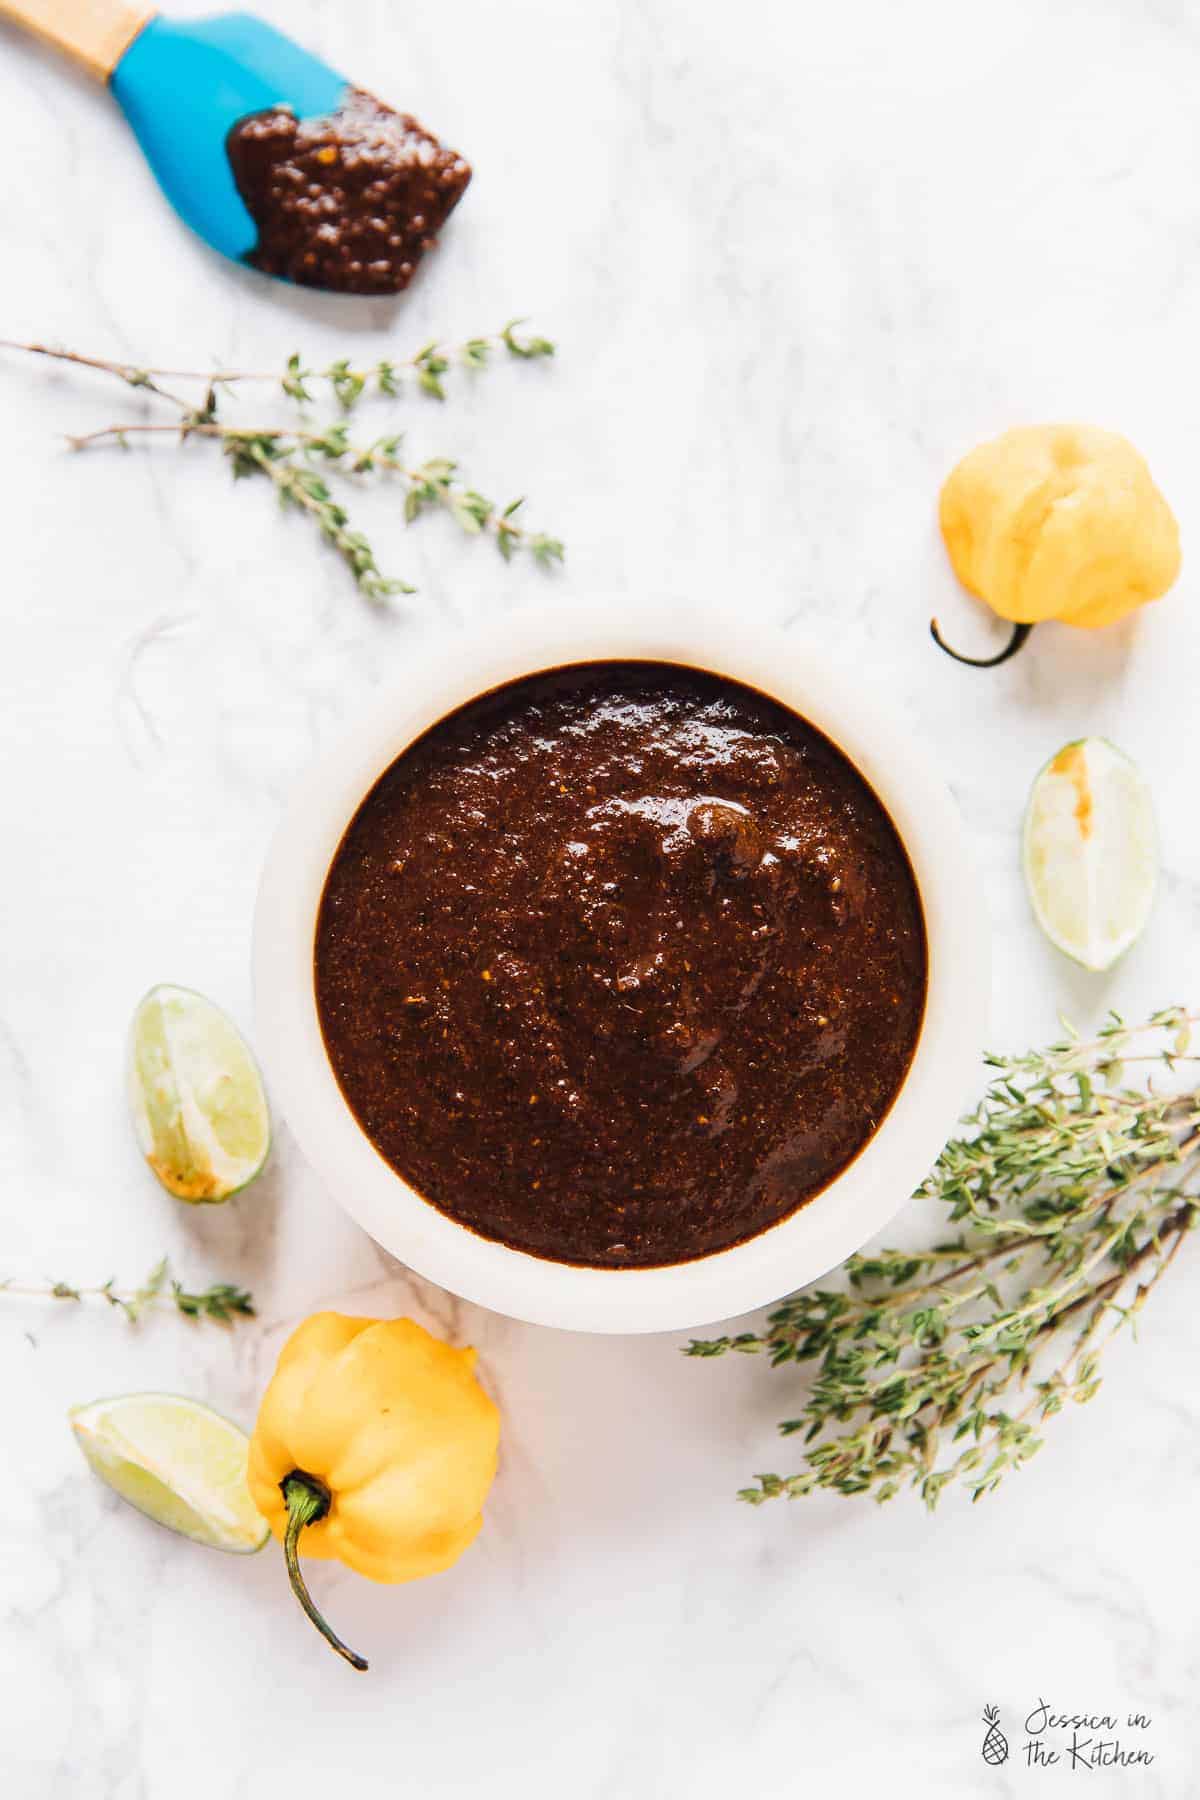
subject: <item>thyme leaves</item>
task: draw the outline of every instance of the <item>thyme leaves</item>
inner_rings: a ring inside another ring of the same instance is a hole
[[[39,1283],[20,1283],[10,1279],[0,1279],[0,1298],[7,1296],[19,1299],[50,1299],[75,1303],[102,1302],[124,1314],[128,1322],[135,1325],[146,1311],[171,1307],[186,1318],[230,1325],[239,1318],[254,1317],[255,1309],[251,1293],[232,1284],[218,1281],[201,1290],[191,1291],[171,1276],[168,1260],[164,1257],[135,1289],[121,1288],[114,1277],[94,1286],[79,1286],[61,1279]]]
[[[1042,1427],[1069,1403],[1088,1403],[1099,1389],[1101,1352],[1115,1334],[1136,1320],[1200,1216],[1200,1090],[1179,1085],[1178,1066],[1189,1059],[1195,1016],[1175,1006],[1130,1029],[1115,1015],[1091,1041],[1072,1032],[1043,1052],[987,1058],[993,1077],[984,1098],[942,1155],[917,1197],[941,1206],[951,1232],[924,1248],[871,1251],[847,1259],[842,1284],[807,1288],[776,1307],[760,1331],[692,1343],[685,1353],[702,1358],[734,1353],[765,1355],[773,1367],[810,1362],[817,1366],[798,1413],[779,1428],[805,1444],[801,1466],[790,1475],[762,1474],[738,1496],[751,1504],[825,1490],[886,1500],[914,1488],[932,1509],[948,1484],[961,1483],[979,1501],[1043,1446]],[[1128,1084],[1129,1065],[1155,1064],[1169,1076],[1168,1088]]]
[[[403,520],[409,525],[428,510],[443,510],[466,535],[490,537],[505,562],[524,551],[542,569],[563,561],[562,541],[516,520],[522,500],[499,506],[465,481],[455,460],[438,456],[414,462],[405,457],[403,434],[390,433],[360,442],[351,438],[347,417],[367,397],[394,403],[410,389],[444,402],[451,371],[481,371],[502,355],[524,364],[554,356],[556,346],[544,337],[520,334],[518,319],[494,334],[472,337],[454,348],[430,341],[410,356],[359,366],[344,357],[316,368],[294,353],[277,373],[237,369],[163,369],[92,356],[35,342],[0,341],[0,346],[105,374],[173,409],[171,421],[146,418],[113,423],[67,438],[76,452],[107,444],[129,449],[135,441],[165,439],[182,446],[194,439],[215,445],[229,461],[234,478],[259,477],[269,481],[282,507],[305,515],[346,567],[362,595],[374,602],[417,591],[409,581],[383,574],[371,542],[352,523],[344,494],[335,491],[329,477],[340,478],[347,491],[373,477],[401,487]],[[272,382],[286,399],[305,409],[327,392],[338,408],[335,417],[315,421],[303,412],[299,424],[246,424],[228,410],[243,387]],[[200,397],[178,393],[176,384],[203,384]]]

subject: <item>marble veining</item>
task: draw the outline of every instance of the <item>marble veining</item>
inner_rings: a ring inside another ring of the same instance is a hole
[[[986,1505],[872,1507],[828,1497],[751,1512],[731,1497],[754,1469],[787,1467],[788,1380],[751,1361],[685,1362],[678,1337],[599,1340],[525,1327],[442,1295],[385,1256],[327,1200],[282,1128],[268,1176],[229,1208],[193,1215],[164,1198],[138,1163],[121,1101],[122,1032],[139,994],[158,979],[193,984],[249,1022],[248,936],[257,872],[274,822],[309,761],[428,638],[466,637],[475,622],[542,595],[569,610],[637,585],[754,611],[837,646],[890,694],[943,763],[987,882],[994,934],[993,1042],[1020,1047],[1073,1020],[1200,998],[1194,672],[1200,659],[1193,369],[1200,302],[1200,31],[1184,5],[1021,0],[981,13],[948,0],[839,7],[703,0],[460,0],[451,17],[431,0],[260,0],[258,10],[464,148],[478,175],[436,254],[399,305],[298,294],[218,262],[169,215],[108,97],[0,27],[6,165],[1,332],[139,360],[270,366],[289,351],[369,356],[530,316],[561,345],[554,368],[505,368],[407,416],[412,452],[455,454],[484,492],[529,493],[529,516],[568,540],[568,570],[549,582],[432,522],[406,536],[386,496],[366,514],[384,561],[422,590],[381,614],[362,603],[307,530],[194,446],[70,456],[60,436],[136,413],[138,398],[91,376],[2,355],[4,925],[0,941],[0,1275],[138,1279],[164,1251],[188,1279],[238,1278],[255,1291],[261,1322],[227,1336],[164,1317],[132,1333],[107,1313],[0,1300],[4,1483],[0,1519],[0,1792],[14,1800],[242,1800],[271,1791],[676,1800],[828,1787],[842,1795],[1023,1796],[1070,1790],[1069,1772],[982,1763],[983,1706],[995,1702],[1014,1751],[1040,1698],[1062,1711],[1148,1712],[1151,1767],[1091,1776],[1088,1793],[1182,1800],[1198,1789],[1195,1497],[1200,1469],[1195,1256],[1186,1253],[1091,1408],[1057,1421],[1043,1456]],[[248,1423],[280,1342],[299,1317],[321,1305],[412,1314],[478,1349],[507,1421],[503,1465],[484,1538],[449,1576],[398,1591],[318,1568],[313,1587],[374,1668],[361,1680],[336,1665],[296,1613],[276,1557],[222,1558],[157,1532],[88,1477],[63,1422],[68,1404],[147,1385],[191,1392]],[[932,501],[948,465],[979,437],[1019,421],[1082,418],[1129,433],[1181,517],[1186,573],[1169,600],[1102,636],[1045,629],[1020,661],[988,678],[951,666],[927,641],[931,611],[966,649],[999,636],[952,582],[936,536]],[[1027,785],[1050,752],[1082,731],[1104,732],[1137,758],[1156,790],[1166,869],[1151,931],[1110,978],[1087,977],[1043,944],[1029,919],[1015,856]]]

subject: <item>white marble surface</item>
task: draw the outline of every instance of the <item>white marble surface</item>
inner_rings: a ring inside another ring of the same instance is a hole
[[[701,594],[824,634],[861,660],[941,755],[988,879],[995,937],[994,1041],[1015,1047],[1049,1034],[1056,1018],[1200,999],[1200,880],[1193,683],[1200,647],[1194,559],[1173,598],[1135,623],[1091,638],[1048,628],[1012,668],[979,678],[938,657],[924,631],[932,607],[966,644],[990,641],[982,616],[953,590],[932,522],[938,480],[974,440],[1019,420],[1080,416],[1124,430],[1145,450],[1197,553],[1195,354],[1200,303],[1200,27],[1185,0],[1034,0],[719,6],[712,0],[460,0],[450,12],[430,0],[263,0],[261,10],[460,143],[479,169],[469,199],[414,292],[396,308],[298,295],[216,262],[174,222],[107,98],[7,31],[0,36],[5,155],[1,330],[139,360],[267,364],[289,349],[365,356],[531,314],[562,346],[554,369],[503,369],[445,408],[412,406],[412,448],[461,454],[484,491],[530,493],[529,513],[569,540],[569,570],[551,586],[432,521],[406,539],[386,505],[370,512],[383,555],[422,591],[379,618],[259,491],[232,486],[200,447],[70,460],[55,434],[106,423],[131,401],[96,377],[0,359],[4,635],[0,666],[4,884],[0,960],[0,1273],[135,1278],[166,1250],[186,1277],[244,1280],[262,1319],[227,1336],[165,1317],[132,1334],[116,1316],[7,1300],[0,1311],[0,1793],[19,1800],[245,1800],[262,1792],[676,1800],[760,1793],[1017,1796],[1062,1790],[1068,1771],[984,1767],[980,1710],[994,1700],[1015,1743],[1030,1707],[1151,1713],[1152,1767],[1090,1778],[1089,1793],[1183,1797],[1198,1791],[1196,1263],[1185,1257],[1090,1410],[1060,1419],[1041,1459],[984,1507],[815,1501],[750,1511],[731,1498],[750,1470],[789,1464],[772,1424],[791,1409],[787,1379],[752,1362],[688,1363],[674,1339],[600,1340],[535,1330],[458,1305],[390,1264],[319,1190],[283,1132],[269,1176],[226,1210],[194,1215],[166,1200],[137,1162],[120,1095],[121,1034],[135,1000],[156,979],[193,984],[248,1019],[248,930],[257,870],[277,812],[311,758],[379,686],[402,679],[411,646],[542,594],[571,609],[633,585]],[[318,1570],[313,1584],[346,1635],[373,1655],[369,1678],[343,1671],[296,1615],[277,1558],[224,1559],[156,1531],[88,1477],[63,1422],[69,1403],[147,1385],[194,1392],[248,1423],[282,1337],[309,1310],[328,1304],[429,1319],[478,1344],[507,1419],[503,1467],[482,1541],[451,1575],[401,1591]],[[1017,822],[1031,774],[1063,740],[1105,731],[1138,758],[1157,790],[1167,872],[1151,931],[1110,980],[1080,975],[1038,940],[1015,869]]]

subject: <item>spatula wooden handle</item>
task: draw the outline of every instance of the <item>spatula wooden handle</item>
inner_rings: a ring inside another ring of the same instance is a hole
[[[156,9],[133,0],[0,0],[0,16],[14,20],[69,54],[100,79],[107,80],[138,33],[155,14]]]

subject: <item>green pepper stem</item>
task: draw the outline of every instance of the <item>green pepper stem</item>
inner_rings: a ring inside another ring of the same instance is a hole
[[[938,623],[934,618],[930,627],[932,637],[941,649],[955,660],[968,666],[980,668],[990,668],[998,666],[1007,661],[1021,649],[1034,629],[1032,623],[1019,623],[1015,625],[1009,641],[1001,651],[989,658],[977,658],[969,657],[953,649],[942,637]]]
[[[337,1637],[313,1602],[299,1566],[298,1545],[300,1534],[307,1525],[317,1522],[328,1513],[332,1501],[329,1492],[318,1479],[295,1469],[280,1484],[288,1516],[284,1545],[285,1560],[292,1589],[307,1617],[335,1651],[358,1671],[367,1671],[368,1663]]]

